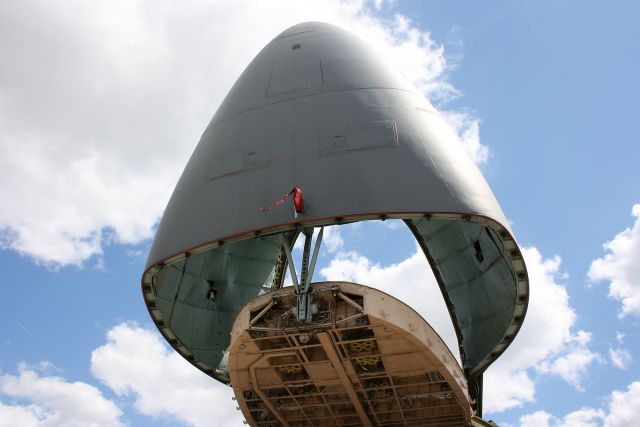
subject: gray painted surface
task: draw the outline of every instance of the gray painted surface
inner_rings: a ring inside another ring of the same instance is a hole
[[[294,221],[291,210],[276,209],[266,214],[259,211],[296,186],[303,190],[307,212],[302,220],[366,213],[402,212],[460,212],[484,215],[506,226],[506,220],[490,189],[477,167],[440,116],[389,62],[367,44],[344,31],[327,24],[305,23],[291,28],[266,46],[242,74],[223,102],[204,133],[177,186],[163,216],[148,259],[147,267],[187,249],[251,230],[262,229]]]
[[[525,265],[502,212],[482,174],[440,115],[386,59],[364,42],[332,25],[306,22],[288,29],[265,47],[241,75],[210,122],[177,185],[161,221],[148,260],[142,288],[153,319],[173,346],[196,366],[224,382],[223,351],[229,340],[230,323],[244,303],[273,286],[280,286],[283,264],[279,248],[282,232],[306,226],[388,217],[403,218],[415,235],[435,273],[458,334],[464,368],[469,378],[477,377],[508,346],[520,327],[528,299],[528,283]],[[290,200],[268,212],[260,211],[295,187],[302,188],[306,211],[295,217]],[[218,295],[214,302],[206,296],[213,287]]]

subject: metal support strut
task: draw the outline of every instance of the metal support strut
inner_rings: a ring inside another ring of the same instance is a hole
[[[322,226],[316,238],[313,254],[309,263],[310,250],[313,233],[313,228],[306,228],[303,232],[305,239],[303,251],[300,282],[299,283],[291,252],[290,243],[289,238],[285,235],[283,246],[287,259],[293,283],[297,297],[297,320],[306,322],[310,321],[313,314],[312,300],[309,290],[321,244],[324,230]]]

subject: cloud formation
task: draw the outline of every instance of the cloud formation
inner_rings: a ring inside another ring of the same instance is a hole
[[[484,410],[488,413],[501,412],[535,400],[535,380],[538,375],[556,375],[581,391],[583,377],[590,365],[601,357],[589,349],[591,334],[585,331],[573,331],[577,316],[569,301],[569,296],[565,285],[561,283],[560,271],[561,259],[557,256],[546,260],[536,247],[525,247],[523,252],[530,280],[530,296],[527,314],[521,330],[509,348],[488,370],[484,376]]]
[[[5,374],[0,375],[0,396],[4,396],[22,403],[11,403],[7,404],[0,401],[0,427],[120,427],[124,426],[120,419],[122,412],[114,402],[105,398],[97,387],[81,382],[70,382],[58,376],[53,376],[46,374],[50,367],[47,363],[34,368],[20,363],[17,375]],[[30,403],[22,404],[25,400]]]
[[[612,364],[616,367],[623,370],[628,367],[632,360],[632,356],[630,352],[626,349],[622,347],[615,348],[609,348],[609,356]]]
[[[613,239],[603,245],[603,249],[607,252],[604,256],[593,261],[590,266],[588,273],[589,278],[592,282],[609,281],[609,297],[621,302],[622,306],[619,316],[624,317],[628,315],[633,315],[640,318],[640,265],[638,261],[640,257],[640,204],[635,204],[632,209],[632,215],[636,217],[633,226],[624,230],[616,235]]]
[[[476,118],[471,114],[465,111],[444,111],[443,115],[459,136],[460,140],[467,151],[477,164],[482,164],[488,161],[490,154],[489,147],[481,143],[480,138],[480,120]]]
[[[535,400],[535,375],[544,374],[557,375],[579,390],[582,390],[582,380],[589,365],[595,361],[600,360],[600,356],[590,350],[588,346],[592,335],[585,331],[573,331],[577,316],[570,304],[566,285],[560,283],[561,277],[560,271],[561,259],[557,256],[546,260],[535,247],[526,247],[523,251],[530,282],[530,295],[528,311],[521,330],[509,348],[490,368],[484,375],[485,411],[489,413],[501,412]]]
[[[586,374],[589,367],[594,361],[602,361],[602,357],[598,354],[591,351],[588,346],[591,340],[591,334],[580,329],[576,334],[568,337],[564,342],[566,350],[561,356],[551,360],[544,360],[536,367],[539,372],[556,374],[579,391],[584,391],[581,381]]]
[[[89,4],[80,0],[68,0],[63,6],[42,0],[0,3],[0,54],[7,59],[0,68],[0,192],[4,207],[0,212],[0,248],[14,250],[48,266],[80,265],[103,252],[105,243],[135,244],[150,237],[180,173],[206,124],[234,81],[264,43],[289,26],[302,21],[320,20],[337,24],[366,39],[392,61],[428,96],[447,100],[458,93],[446,79],[447,62],[443,47],[403,15],[389,13],[384,2],[329,0],[303,3],[290,0],[268,2],[182,2],[178,7],[167,1],[136,0],[96,1]],[[477,138],[477,121],[465,114],[453,123],[473,155],[484,151]]]
[[[234,427],[242,424],[244,419],[232,401],[232,389],[214,380],[198,370],[165,344],[163,339],[157,332],[148,330],[131,323],[121,323],[108,331],[106,344],[93,351],[91,358],[91,373],[117,394],[132,400],[134,409],[144,415],[156,418],[177,420],[186,425],[197,427],[207,427],[213,424],[223,427]]]
[[[627,427],[637,424],[638,416],[640,409],[640,382],[636,381],[630,384],[626,391],[613,391],[606,399],[608,403],[606,410],[588,407],[584,407],[576,411],[570,413],[561,418],[558,418],[547,412],[542,410],[529,414],[525,415],[520,418],[520,427]]]
[[[600,422],[604,416],[603,411],[590,408],[582,408],[568,414],[562,419],[557,419],[550,414],[543,410],[534,412],[534,413],[525,415],[520,418],[520,427],[597,427],[601,425]]]

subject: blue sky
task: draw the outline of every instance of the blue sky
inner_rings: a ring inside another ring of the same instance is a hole
[[[0,4],[0,267],[5,273],[0,283],[0,426],[167,426],[242,425],[229,390],[198,372],[166,346],[154,329],[142,300],[139,283],[153,231],[176,181],[206,124],[240,72],[263,45],[288,26],[307,20],[327,21],[351,30],[379,49],[443,112],[487,177],[525,253],[531,278],[532,298],[527,320],[516,342],[486,374],[485,415],[502,425],[531,427],[628,426],[640,409],[640,266],[640,142],[637,129],[640,88],[639,5],[635,2],[536,1],[294,2],[224,2],[79,1],[8,1]],[[432,286],[433,279],[410,234],[392,221],[335,228],[324,247],[318,272],[326,278],[341,277],[384,287],[390,282]],[[417,301],[418,308],[429,311],[445,339],[450,335],[441,308]],[[414,302],[415,286],[387,289]]]

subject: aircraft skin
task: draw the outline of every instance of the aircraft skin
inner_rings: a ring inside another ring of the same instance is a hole
[[[206,128],[175,189],[159,225],[142,278],[142,291],[152,318],[169,343],[190,362],[219,381],[230,383],[229,356],[232,329],[239,313],[259,296],[282,288],[285,269],[292,266],[287,257],[297,237],[310,235],[314,228],[357,221],[395,218],[404,220],[422,248],[438,282],[460,342],[460,359],[472,411],[482,415],[482,374],[508,346],[518,332],[526,313],[529,291],[525,262],[503,213],[484,177],[444,119],[392,64],[365,42],[333,25],[309,21],[287,29],[266,45],[240,76]],[[301,286],[309,269],[308,259],[302,266]]]

